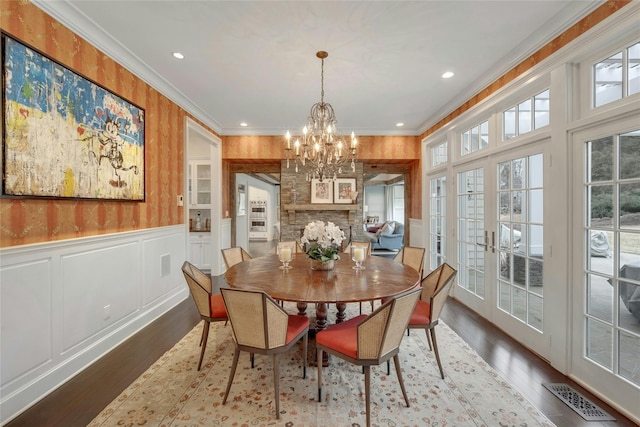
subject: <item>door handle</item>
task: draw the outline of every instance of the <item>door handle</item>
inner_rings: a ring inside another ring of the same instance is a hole
[[[476,245],[484,247],[485,252],[488,251],[488,232],[486,229],[484,232],[484,243],[480,243],[476,242]]]

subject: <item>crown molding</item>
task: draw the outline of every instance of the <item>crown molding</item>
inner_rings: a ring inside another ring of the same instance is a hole
[[[32,0],[33,4],[80,36],[152,87],[219,134],[222,134],[222,127],[216,120],[203,110],[180,91],[120,43],[114,39],[96,23],[66,0],[51,1],[43,0]]]

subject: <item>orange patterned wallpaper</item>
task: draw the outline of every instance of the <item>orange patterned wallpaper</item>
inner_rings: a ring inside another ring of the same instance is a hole
[[[184,123],[186,112],[94,47],[27,1],[1,1],[0,6],[0,28],[27,44],[32,46],[77,72],[95,81],[108,89],[145,109],[146,117],[145,165],[146,181],[146,202],[127,202],[51,199],[0,199],[0,247],[6,247],[179,224],[184,222],[182,209],[176,206],[176,196],[184,192]]]

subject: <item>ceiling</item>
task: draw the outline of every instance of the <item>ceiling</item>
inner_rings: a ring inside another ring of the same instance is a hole
[[[321,61],[315,56],[318,50],[330,53],[324,64],[324,99],[335,108],[339,131],[364,135],[419,135],[469,98],[603,2],[586,0],[504,1],[240,1],[146,0],[142,1],[90,0],[33,0],[35,4],[133,72],[222,135],[281,135],[287,130],[298,131],[305,124],[311,105],[320,100]],[[446,71],[455,72],[454,78],[444,79],[440,76]],[[181,52],[186,58],[177,61],[172,52]]]

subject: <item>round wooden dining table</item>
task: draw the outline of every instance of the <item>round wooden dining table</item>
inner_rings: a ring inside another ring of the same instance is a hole
[[[225,274],[225,279],[232,288],[263,291],[276,300],[297,302],[298,314],[306,315],[307,303],[316,304],[316,320],[315,329],[319,331],[327,328],[327,304],[335,303],[338,311],[336,318],[337,323],[345,320],[346,303],[377,300],[404,292],[416,286],[420,280],[419,273],[413,268],[396,261],[377,256],[367,257],[363,264],[364,270],[353,270],[354,262],[344,253],[340,259],[335,261],[335,269],[328,271],[319,271],[310,269],[310,261],[307,254],[295,254],[288,270],[278,269],[281,265],[277,255],[269,255],[241,262],[229,268]]]

